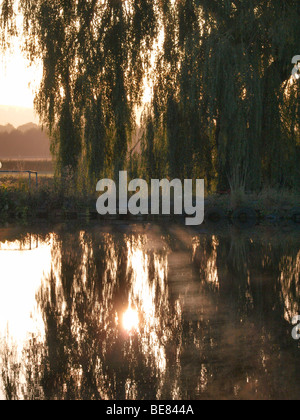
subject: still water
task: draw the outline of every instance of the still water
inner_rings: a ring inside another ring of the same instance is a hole
[[[283,230],[270,227],[260,227],[251,231],[242,231],[230,226],[218,232],[190,230],[180,225],[151,225],[83,226],[62,224],[57,226],[24,228],[8,227],[0,229],[0,399],[194,399],[300,399],[300,344],[292,338],[292,318],[300,313],[300,234],[293,228]]]

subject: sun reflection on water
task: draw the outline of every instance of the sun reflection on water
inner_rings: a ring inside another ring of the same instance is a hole
[[[161,253],[157,252],[148,253],[146,250],[148,245],[146,236],[141,236],[138,238],[128,238],[127,243],[128,256],[127,269],[127,275],[129,276],[131,285],[129,295],[129,301],[139,309],[140,315],[140,322],[138,319],[137,314],[129,313],[129,317],[132,321],[140,323],[140,340],[144,354],[150,365],[153,359],[155,367],[160,374],[164,374],[167,366],[166,346],[169,340],[172,335],[173,325],[178,319],[179,313],[175,314],[171,319],[169,296],[167,284],[168,262],[168,256],[166,251]]]
[[[236,397],[247,395],[264,389],[262,375],[278,361],[270,351],[276,345],[279,350],[282,337],[276,330],[284,318],[289,321],[291,315],[299,310],[299,285],[300,255],[298,242],[290,249],[285,250],[272,243],[266,248],[258,241],[254,244],[246,239],[216,237],[212,235],[197,235],[189,237],[189,243],[183,246],[179,239],[172,241],[158,231],[148,230],[111,232],[99,230],[92,231],[57,231],[40,238],[37,249],[30,251],[29,235],[22,241],[0,241],[0,264],[2,272],[0,280],[0,366],[2,354],[6,357],[5,372],[10,380],[16,378],[16,395],[27,397],[115,399],[182,399],[193,397],[213,396],[226,380],[229,384],[228,395]],[[255,313],[262,319],[268,316],[269,304],[272,309],[272,322],[260,329]],[[245,363],[254,371],[240,373]],[[263,293],[260,277],[271,281],[265,282]],[[19,369],[22,375],[15,376],[14,368]],[[240,318],[247,320],[240,324]]]
[[[40,333],[44,330],[41,315],[36,302],[36,293],[41,283],[41,278],[50,272],[52,239],[48,243],[44,242],[40,243],[36,248],[31,248],[32,239],[30,236],[22,241],[0,242],[0,264],[1,268],[0,289],[0,335],[4,336],[9,331],[10,338],[21,348],[29,333],[34,334]],[[37,240],[33,242],[37,244]]]
[[[128,332],[130,332],[137,331],[139,326],[139,319],[138,312],[130,307],[129,308],[124,314],[123,317],[123,328]]]

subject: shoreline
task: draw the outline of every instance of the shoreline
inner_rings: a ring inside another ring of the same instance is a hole
[[[44,220],[53,222],[74,221],[84,221],[86,222],[95,221],[111,223],[117,222],[124,223],[177,223],[184,224],[185,218],[189,216],[184,213],[178,216],[173,214],[169,215],[120,215],[117,209],[117,215],[100,215],[96,210],[96,200],[90,200],[94,202],[94,206],[83,206],[81,202],[78,207],[69,205],[60,207],[44,206],[39,206],[30,200],[26,202],[19,203],[16,196],[15,206],[11,206],[0,201],[0,224],[8,222],[32,222]],[[258,224],[263,223],[274,225],[281,225],[288,222],[300,227],[300,206],[290,203],[283,207],[274,207],[272,211],[257,205],[245,204],[232,208],[224,206],[223,200],[218,205],[218,200],[213,199],[213,204],[206,199],[204,224],[208,224],[218,226],[222,224],[232,224],[238,227],[253,227]]]
[[[74,220],[83,220],[87,221],[94,220],[110,222],[114,221],[127,222],[150,222],[183,221],[188,215],[184,214],[177,216],[173,215],[174,202],[171,198],[171,216],[159,215],[135,216],[129,215],[101,216],[97,213],[96,206],[99,193],[84,191],[84,188],[79,189],[67,182],[64,186],[55,182],[53,178],[47,177],[41,177],[38,188],[33,185],[29,190],[28,181],[21,179],[14,180],[5,178],[0,180],[0,223],[10,221],[18,221],[51,220],[55,221]],[[300,225],[300,192],[283,189],[275,189],[267,188],[258,193],[246,193],[239,191],[223,194],[207,194],[205,198],[205,223],[216,225],[227,222],[240,226],[249,226],[264,222],[270,223],[275,225],[284,222],[291,222],[296,225]],[[117,214],[119,214],[119,206],[117,202]]]

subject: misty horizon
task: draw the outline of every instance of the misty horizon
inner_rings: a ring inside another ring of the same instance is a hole
[[[19,128],[18,127],[26,124],[31,123],[39,125],[39,119],[35,113],[34,108],[29,108],[17,106],[0,105],[0,125],[2,126],[11,125],[15,128]]]
[[[12,124],[0,125],[0,160],[21,158],[22,159],[34,158],[51,159],[50,146],[50,141],[45,131],[43,131],[41,127],[34,123],[31,122],[21,125],[15,128]]]
[[[10,133],[11,131],[18,130],[24,132],[25,132],[31,129],[37,128],[41,128],[41,126],[31,121],[28,121],[27,123],[16,126],[15,125],[10,123],[4,124],[0,124],[0,133]]]

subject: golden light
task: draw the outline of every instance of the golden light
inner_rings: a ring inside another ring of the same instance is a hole
[[[139,323],[139,319],[138,312],[130,307],[124,314],[123,317],[123,327],[126,331],[131,332],[138,329]]]
[[[0,104],[7,106],[15,106],[29,108],[33,108],[33,104],[35,93],[40,83],[42,76],[42,65],[35,65],[29,66],[27,59],[24,57],[19,44],[15,44],[13,52],[8,51],[1,57],[0,64],[0,81],[1,93]]]
[[[36,297],[41,285],[43,278],[48,277],[51,271],[51,250],[53,245],[52,239],[48,242],[39,241],[37,247],[37,242],[32,239],[32,242],[29,235],[23,242],[17,240],[13,242],[6,241],[0,242],[0,265],[1,269],[0,284],[0,342],[4,339],[15,344],[21,353],[24,346],[30,336],[32,335],[40,339],[44,336],[45,330],[42,314],[37,302]]]
[[[5,108],[5,114],[0,116],[1,124],[11,123],[16,126],[31,122],[39,123],[39,119],[34,110],[34,98],[39,88],[42,79],[43,71],[43,67],[42,62],[37,60],[33,63],[30,63],[22,49],[24,42],[22,32],[23,18],[21,14],[17,14],[16,22],[19,35],[14,37],[10,40],[10,49],[1,52],[0,61],[0,106]]]

